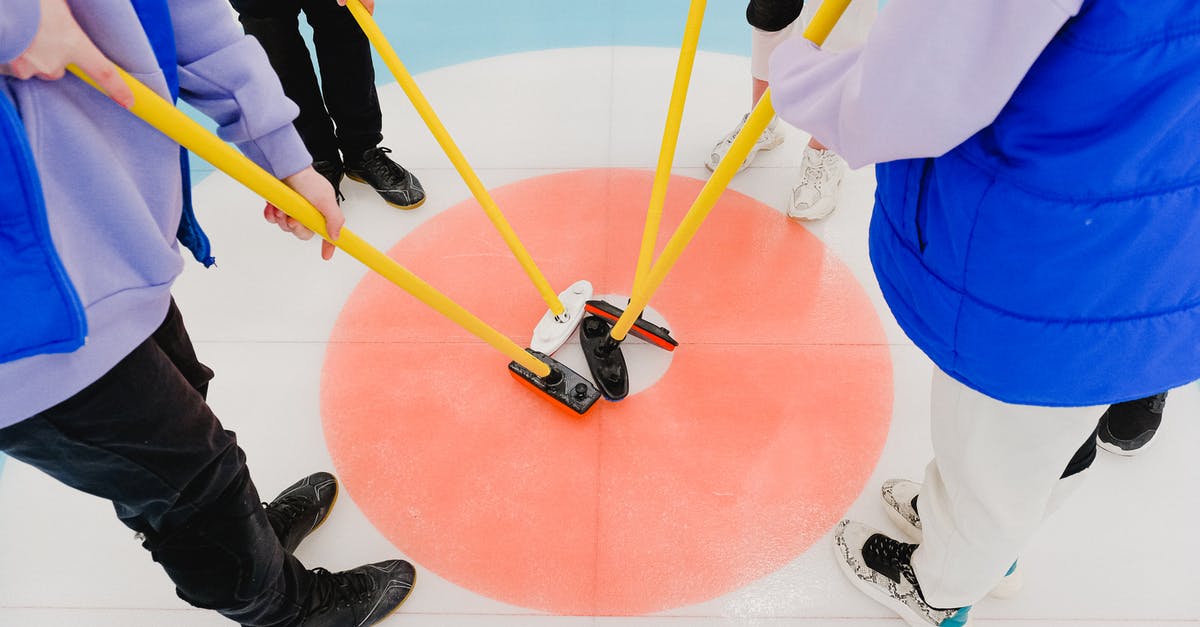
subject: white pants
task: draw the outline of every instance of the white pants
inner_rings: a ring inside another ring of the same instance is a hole
[[[928,465],[917,505],[923,529],[923,541],[911,560],[926,601],[939,609],[971,605],[985,597],[1018,557],[1043,521],[1080,482],[1081,474],[1060,480],[1069,461],[1093,432],[1105,407],[1079,407],[1061,408],[1015,405],[1002,402],[972,390],[935,368],[932,390],[931,425],[935,459]]]

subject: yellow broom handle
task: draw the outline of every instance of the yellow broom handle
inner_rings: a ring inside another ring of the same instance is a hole
[[[122,70],[120,74],[133,92],[135,100],[131,112],[186,148],[243,184],[320,236],[328,240],[324,216],[305,198],[181,112],[171,104]],[[550,375],[550,367],[400,265],[347,228],[343,228],[335,245],[370,268],[539,376]],[[98,89],[98,85],[77,66],[69,65],[70,71]]]
[[[635,290],[630,302],[610,333],[613,339],[623,341],[651,298],[724,191],[753,146],[775,114],[768,89],[760,99],[727,153],[704,186],[686,215],[653,266],[642,290]],[[825,0],[803,35],[819,45],[824,42],[830,31],[844,12],[850,0]]]
[[[823,46],[829,34],[844,13],[851,0],[825,0],[803,32],[803,36],[818,46]]]
[[[635,293],[641,290],[649,272],[657,239],[688,91],[706,8],[706,0],[692,0],[689,11],[675,76],[674,84],[658,161],[638,259],[633,287]]]
[[[348,0],[346,5],[367,37],[393,74],[414,107],[508,246],[554,315],[561,315],[565,309],[558,297],[527,251],[482,183],[395,52],[370,14],[359,0]]]
[[[720,197],[754,144],[776,113],[770,101],[768,89],[748,118],[725,156],[704,186],[686,215],[655,262],[641,290],[635,290],[629,304],[615,325],[611,333],[613,339],[622,341],[670,270]]]

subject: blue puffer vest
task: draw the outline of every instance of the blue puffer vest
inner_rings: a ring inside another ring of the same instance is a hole
[[[1200,378],[1200,3],[1193,0],[1085,0],[1081,12],[1056,35],[992,125],[940,158],[883,163],[877,167],[878,190],[871,228],[871,258],[883,293],[904,331],[941,369],[972,388],[1005,402],[1049,406],[1098,405],[1144,397]]]
[[[36,168],[20,117],[7,93],[0,92],[0,280],[0,363],[40,354],[73,352],[83,345],[87,332],[85,311],[53,245]],[[170,14],[165,0],[131,0],[174,94],[178,95],[178,78]],[[191,208],[187,156],[181,152],[184,199],[183,214],[178,232],[179,240],[206,266],[212,265],[209,240],[198,224]]]

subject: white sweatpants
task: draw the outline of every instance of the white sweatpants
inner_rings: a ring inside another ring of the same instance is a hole
[[[928,465],[917,504],[923,531],[923,542],[912,557],[913,568],[927,602],[936,607],[951,608],[971,605],[985,597],[1018,557],[1043,521],[1080,482],[1081,474],[1059,480],[1071,458],[1092,433],[1105,407],[1038,407],[1004,403],[972,390],[935,368],[932,390],[931,427],[935,459]]]

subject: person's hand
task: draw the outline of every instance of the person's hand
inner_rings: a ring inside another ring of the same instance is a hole
[[[368,13],[373,15],[375,2],[372,0],[360,0],[364,7],[368,12]],[[348,0],[336,0],[340,6],[345,6]]]
[[[337,202],[334,191],[328,180],[315,171],[311,166],[303,170],[281,180],[309,201],[325,218],[326,228],[331,240],[337,240],[345,221],[344,216]],[[266,220],[279,226],[283,231],[291,233],[302,240],[309,240],[315,234],[299,222],[271,204],[267,204],[264,210],[264,216]],[[322,241],[322,258],[327,260],[331,258],[336,248],[330,241]]]
[[[77,23],[64,0],[40,0],[40,23],[32,43],[22,54],[7,64],[0,64],[0,74],[10,75],[23,80],[33,78],[56,80],[63,77],[67,65],[74,63],[90,76],[114,101],[126,108],[133,106],[134,97],[130,88],[119,75],[116,67],[94,44]]]

